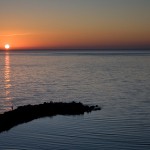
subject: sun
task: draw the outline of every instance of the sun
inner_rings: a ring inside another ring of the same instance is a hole
[[[10,45],[9,44],[5,44],[5,49],[7,49],[7,51],[10,47]]]

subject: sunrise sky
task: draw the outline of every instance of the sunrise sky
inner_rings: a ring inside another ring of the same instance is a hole
[[[150,48],[150,0],[0,0],[0,49],[3,49],[5,44],[10,44],[11,48],[14,49],[47,48],[51,49],[56,48],[100,48],[98,49],[107,48]]]

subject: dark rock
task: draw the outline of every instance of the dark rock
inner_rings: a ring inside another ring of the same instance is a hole
[[[21,106],[14,110],[6,112],[5,113],[0,115],[0,133],[4,131],[6,131],[17,125],[31,121],[38,118],[55,116],[56,115],[81,115],[85,113],[86,112],[88,113],[92,111],[100,110],[101,108],[98,106],[92,106],[84,105],[81,103],[73,102],[69,103],[57,102],[53,103],[55,102],[46,103],[45,101],[45,103],[37,105],[29,105]]]

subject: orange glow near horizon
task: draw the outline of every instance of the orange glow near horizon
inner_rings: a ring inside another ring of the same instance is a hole
[[[34,34],[28,35],[24,35],[20,33],[21,36],[20,36],[16,34],[12,34],[11,36],[7,36],[3,37],[3,44],[6,40],[7,41],[11,44],[5,44],[5,48],[6,50],[10,49],[10,45],[11,45],[11,49],[20,49],[41,48],[74,48],[95,47],[99,48],[108,47],[116,47],[114,46],[126,47],[142,45],[148,45],[150,42],[148,39],[150,39],[150,35],[149,34],[137,32],[131,35],[128,32],[124,33],[118,31],[114,31],[110,29],[109,30],[105,31],[87,31],[89,32],[81,31],[63,32],[61,31],[44,33]],[[1,47],[0,47],[1,50],[3,48]]]
[[[133,1],[129,4],[124,1],[120,1],[118,0],[114,1],[110,0],[106,1],[101,1],[95,0],[91,1],[89,0],[85,2],[77,0],[75,1],[39,1],[35,0],[29,1],[22,1],[16,0],[15,2],[11,1],[0,1],[0,5],[5,7],[0,8],[0,16],[1,20],[0,29],[0,49],[4,49],[4,45],[8,42],[11,46],[11,50],[15,49],[46,48],[50,49],[57,48],[101,48],[113,48],[118,47],[122,48],[131,47],[150,47],[150,20],[149,18],[150,10],[148,6],[150,5],[150,1]]]

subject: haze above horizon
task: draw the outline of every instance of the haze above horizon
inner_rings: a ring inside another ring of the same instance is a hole
[[[131,48],[150,48],[150,1],[148,0],[101,0],[103,1],[97,0],[77,0],[73,1],[67,0],[57,0],[53,1],[45,0],[10,0],[2,0],[0,3],[0,16],[1,20],[0,29],[0,49],[4,49],[4,45],[9,44],[12,49],[22,49],[43,48],[48,49],[71,48],[75,49],[78,48],[82,49],[89,48],[89,49],[93,48],[97,49],[118,48],[122,49]]]

